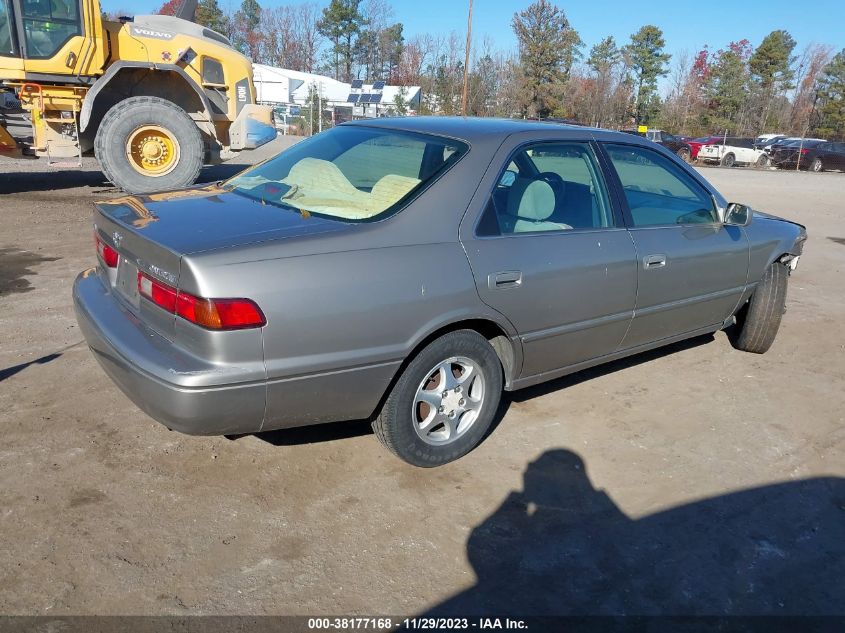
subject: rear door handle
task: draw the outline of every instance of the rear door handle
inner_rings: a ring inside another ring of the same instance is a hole
[[[499,289],[512,288],[520,286],[522,282],[522,271],[500,271],[502,272],[492,273],[488,276],[488,287],[491,289]]]
[[[647,270],[665,267],[667,263],[666,255],[662,254],[654,254],[643,257],[643,267]]]

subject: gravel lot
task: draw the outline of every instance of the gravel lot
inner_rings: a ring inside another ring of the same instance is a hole
[[[438,470],[408,467],[381,448],[365,423],[354,422],[239,438],[194,438],[170,432],[138,411],[105,376],[83,343],[72,311],[70,291],[75,274],[95,263],[90,224],[91,202],[117,195],[90,160],[82,171],[49,172],[43,162],[0,162],[0,489],[0,614],[411,614],[432,611],[627,613],[845,613],[845,206],[845,174],[814,174],[715,168],[702,170],[728,197],[806,224],[810,238],[789,290],[788,311],[773,349],[763,357],[736,352],[721,332],[511,395],[495,432],[471,455]],[[215,180],[240,170],[230,164],[204,171],[204,180]],[[273,148],[243,158],[256,161]]]

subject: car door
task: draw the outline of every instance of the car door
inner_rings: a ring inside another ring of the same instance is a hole
[[[593,144],[583,132],[580,139],[529,143],[501,150],[488,171],[486,189],[484,180],[475,197],[478,213],[474,220],[462,222],[461,237],[475,277],[477,290],[482,300],[509,319],[520,335],[524,356],[521,378],[541,374],[614,352],[619,346],[632,319],[636,284],[636,264],[634,247],[619,214],[614,212]]]
[[[685,167],[659,152],[645,147],[616,143],[605,143],[602,147],[614,169],[614,181],[621,199],[626,220],[638,256],[638,287],[634,319],[622,345],[626,349],[721,324],[735,309],[746,285],[749,259],[749,246],[743,228],[722,224],[713,196]]]

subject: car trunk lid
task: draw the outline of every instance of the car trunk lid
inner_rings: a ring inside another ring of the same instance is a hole
[[[162,334],[172,330],[173,316],[155,308],[148,310],[138,292],[138,272],[145,273],[175,288],[184,289],[180,283],[182,256],[215,249],[236,247],[272,240],[349,229],[349,224],[302,214],[295,210],[263,203],[223,189],[214,184],[186,190],[141,196],[127,196],[95,204],[95,232],[104,243],[117,251],[119,256],[116,268],[104,267],[112,286],[131,311],[156,325]]]
[[[302,235],[342,230],[350,226],[342,222],[301,213],[289,207],[266,203],[214,185],[210,185],[187,190],[135,197],[130,196],[96,205],[101,214],[133,233],[172,252],[184,255],[220,248],[243,246],[253,243]]]

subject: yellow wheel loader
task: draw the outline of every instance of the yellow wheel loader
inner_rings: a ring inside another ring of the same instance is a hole
[[[177,16],[145,15],[113,22],[102,19],[99,0],[0,0],[0,156],[45,159],[49,165],[67,167],[80,166],[82,154],[93,151],[109,181],[130,193],[145,193],[186,187],[195,181],[203,165],[224,162],[240,150],[256,148],[276,137],[271,107],[256,105],[251,62],[232,47],[225,36],[192,22],[197,0],[185,0]]]

